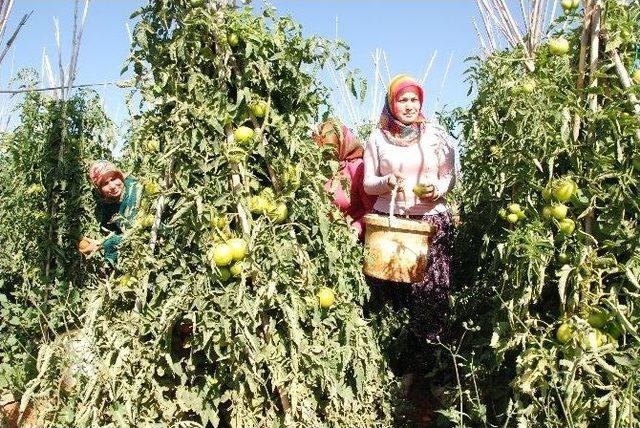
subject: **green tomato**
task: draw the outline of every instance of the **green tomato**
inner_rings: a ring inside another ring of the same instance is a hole
[[[545,201],[549,201],[551,197],[551,192],[549,188],[544,188],[541,193],[543,198]]]
[[[598,348],[602,346],[607,343],[607,336],[598,329],[590,329],[586,334],[582,333],[580,334],[579,341],[582,349],[587,350],[593,350]]]
[[[224,244],[219,244],[214,247],[212,257],[214,264],[219,267],[227,266],[231,263],[233,259],[233,255],[231,247],[229,245],[222,243]]]
[[[571,235],[575,229],[575,223],[573,220],[568,218],[565,218],[561,220],[560,219],[559,226],[561,233],[567,236]]]
[[[608,313],[600,309],[593,309],[588,316],[587,322],[593,327],[599,329],[604,329],[608,322],[610,317]]]
[[[553,191],[553,195],[558,201],[562,202],[566,202],[570,199],[573,194],[575,189],[577,186],[574,187],[575,183],[569,180],[560,180],[554,187]]]
[[[559,38],[554,38],[550,39],[549,43],[549,47],[550,53],[557,56],[561,56],[567,54],[570,48],[570,44],[566,39],[562,37],[557,37]]]
[[[233,263],[229,269],[230,272],[233,277],[237,277],[241,276],[244,271],[244,263],[242,262],[235,262],[237,263]]]
[[[159,151],[160,144],[158,140],[152,139],[153,140],[149,140],[146,144],[146,150],[151,153],[154,153]]]
[[[254,214],[263,214],[268,207],[269,203],[267,199],[261,195],[253,195],[249,200],[249,211]]]
[[[227,245],[231,248],[232,257],[234,261],[239,261],[245,258],[248,252],[248,243],[244,239],[238,238],[234,238],[227,241]]]
[[[328,309],[334,304],[335,300],[335,294],[332,289],[327,287],[322,287],[324,288],[320,289],[317,296],[319,301],[320,306],[324,309]]]
[[[507,220],[508,222],[513,224],[517,222],[519,218],[517,213],[511,213],[507,215]]]
[[[545,205],[542,210],[542,216],[546,219],[550,218],[552,215],[552,207],[547,205]]]
[[[256,103],[253,103],[250,108],[253,115],[257,118],[262,118],[265,116],[267,109],[267,103],[263,100],[261,100]]]
[[[568,323],[562,323],[559,327],[556,332],[556,337],[559,342],[563,344],[566,344],[570,342],[573,337],[573,330],[572,326]]]
[[[31,184],[26,191],[26,194],[40,194],[44,192],[44,187],[40,184]]]
[[[562,220],[566,218],[568,210],[567,206],[561,203],[559,204],[554,204],[551,208],[551,214],[554,218],[558,220]]]
[[[287,220],[288,216],[288,209],[285,203],[280,203],[273,207],[269,211],[269,217],[277,223],[280,224]]]
[[[536,87],[536,83],[535,81],[530,79],[531,80],[527,80],[523,85],[522,84],[521,91],[526,94],[530,94],[533,93]]]
[[[246,126],[239,126],[234,132],[234,140],[238,142],[239,143],[244,143],[250,140],[254,137],[254,130]]]
[[[517,214],[517,213],[522,211],[520,205],[516,203],[510,203],[507,208],[511,214],[512,213]]]
[[[230,33],[227,38],[228,42],[231,47],[236,47],[239,43],[239,37],[234,33]]]
[[[506,220],[507,216],[507,212],[506,209],[502,208],[498,211],[498,213],[501,218]]]
[[[559,263],[566,264],[569,260],[569,256],[564,252],[562,252],[558,254],[557,259]]]
[[[215,220],[215,226],[219,229],[223,229],[228,225],[228,221],[225,215],[219,215]]]
[[[145,194],[154,195],[160,192],[160,187],[158,183],[154,181],[150,180],[146,181],[145,180],[144,186],[143,184]]]
[[[140,225],[144,228],[148,228],[152,227],[155,221],[155,216],[152,214],[148,214],[143,216],[140,220]]]

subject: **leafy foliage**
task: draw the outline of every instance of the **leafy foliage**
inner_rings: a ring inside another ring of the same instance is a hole
[[[0,344],[0,389],[11,389],[19,396],[28,381],[36,375],[36,356],[40,345],[51,340],[59,333],[77,326],[83,306],[86,285],[95,280],[96,266],[84,263],[77,249],[77,242],[95,221],[93,210],[95,206],[91,188],[86,179],[87,162],[94,158],[103,157],[108,153],[107,144],[111,142],[111,122],[106,118],[96,93],[82,90],[67,100],[57,100],[37,92],[28,92],[19,106],[21,124],[12,132],[3,135],[0,148],[0,238],[4,250],[0,254],[0,331],[3,340]],[[32,73],[25,71],[20,74],[27,84],[33,79]]]
[[[150,229],[140,223],[126,232],[118,266],[95,295],[87,314],[86,334],[95,345],[95,376],[87,377],[59,407],[65,411],[50,415],[53,419],[72,414],[73,425],[118,425],[177,424],[184,426],[389,426],[391,413],[388,388],[391,382],[371,327],[363,319],[361,306],[368,292],[360,271],[362,251],[344,221],[329,221],[332,208],[321,186],[337,166],[326,161],[309,136],[309,127],[325,104],[326,91],[315,82],[315,71],[332,57],[332,45],[323,39],[304,38],[298,25],[266,8],[259,17],[250,9],[219,8],[191,1],[164,0],[151,3],[133,14],[139,18],[130,59],[138,78],[143,109],[130,148],[134,175],[146,188],[139,216],[156,215],[156,225]],[[230,267],[216,265],[213,251],[231,237],[242,237],[248,244],[248,256]],[[316,294],[324,286],[335,292],[336,301],[330,308],[320,308]],[[37,390],[51,392],[57,386],[55,376],[42,374]],[[253,129],[253,137],[234,137],[234,130],[243,125]],[[265,117],[257,117],[251,107],[261,100],[267,104]]]
[[[638,124],[627,95],[639,93],[637,85],[625,90],[616,75],[610,52],[618,48],[627,67],[632,70],[640,10],[637,5],[606,1],[603,21],[611,43],[603,43],[597,76],[597,86],[580,89],[576,87],[582,17],[576,14],[561,18],[551,33],[562,33],[561,26],[569,27],[563,34],[571,42],[573,54],[554,57],[544,45],[536,53],[535,72],[527,73],[520,50],[498,52],[485,60],[473,59],[467,75],[478,92],[469,110],[456,112],[465,140],[462,159],[464,183],[461,199],[465,215],[459,238],[465,249],[458,271],[460,319],[472,319],[473,324],[460,359],[477,385],[471,385],[466,401],[468,412],[456,412],[459,419],[485,425],[557,426],[636,426],[638,422],[638,303],[638,189],[640,178],[637,161],[638,145],[635,135]],[[565,203],[576,230],[563,234],[561,216],[550,215],[551,208]],[[566,203],[559,190],[564,183],[577,184]],[[508,221],[512,203],[520,206],[522,213]],[[572,137],[576,118],[581,122],[577,140]],[[597,95],[597,109],[592,110],[586,100]]]

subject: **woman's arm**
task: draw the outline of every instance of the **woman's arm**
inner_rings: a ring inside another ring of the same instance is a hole
[[[379,176],[379,162],[377,146],[375,140],[375,133],[372,133],[367,142],[364,153],[364,175],[363,186],[366,193],[370,195],[378,195],[390,192],[389,181],[389,176]]]
[[[118,247],[122,239],[122,235],[112,235],[104,240],[101,245],[103,249],[104,253],[104,258],[110,262],[115,263],[117,259],[118,251]]]

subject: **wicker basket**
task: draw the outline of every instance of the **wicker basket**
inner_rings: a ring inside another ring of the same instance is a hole
[[[376,214],[366,214],[363,219],[366,225],[365,240],[365,250],[363,271],[366,275],[380,279],[404,283],[414,283],[423,280],[427,261],[430,240],[435,231],[435,227],[419,220],[396,218],[393,214],[393,207],[395,203],[395,188],[392,193],[391,204],[389,216]]]

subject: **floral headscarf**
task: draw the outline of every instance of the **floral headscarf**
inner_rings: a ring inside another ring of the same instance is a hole
[[[409,76],[403,74],[394,77],[390,83],[382,112],[380,118],[380,127],[383,133],[389,142],[401,146],[407,146],[419,139],[423,124],[426,120],[421,111],[415,124],[406,125],[397,119],[397,112],[394,111],[394,101],[406,92],[411,91],[417,94],[421,108],[424,100],[424,93],[419,83]]]
[[[119,178],[124,181],[124,175],[114,164],[109,161],[105,160],[100,160],[93,163],[90,168],[89,172],[89,176],[91,181],[98,190],[111,179],[114,178]]]
[[[347,127],[336,120],[328,120],[320,125],[318,131],[313,137],[320,148],[329,145],[336,147],[338,161],[342,162],[363,157],[364,152],[362,144],[360,142]]]

